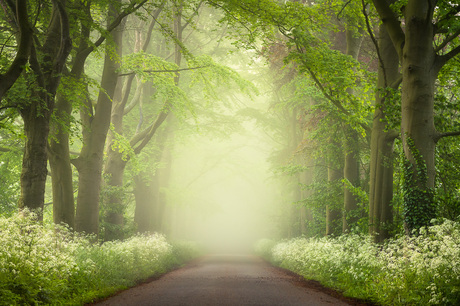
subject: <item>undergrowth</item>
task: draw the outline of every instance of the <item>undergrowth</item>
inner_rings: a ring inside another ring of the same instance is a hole
[[[293,271],[307,279],[320,281],[325,286],[337,289],[347,296],[369,300],[382,305],[460,305],[460,224],[446,220],[440,224],[421,229],[419,233],[411,237],[403,236],[388,241],[384,244],[374,244],[369,236],[346,235],[335,238],[297,238],[279,242],[275,242],[265,239],[256,244],[256,252],[270,261],[274,264]]]
[[[91,243],[91,238],[78,235],[65,228],[38,224],[29,218],[18,215],[10,218],[0,217],[0,305],[81,305],[92,301],[133,285],[138,281],[161,274],[197,256],[199,251],[195,244],[183,242],[169,243],[164,236],[158,234],[134,236],[124,241],[105,242],[101,245]]]

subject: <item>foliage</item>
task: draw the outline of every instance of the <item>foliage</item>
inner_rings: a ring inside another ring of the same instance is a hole
[[[415,146],[413,139],[408,136],[406,142],[409,149],[414,160],[414,162],[410,162],[403,154],[402,157],[402,187],[403,199],[403,207],[404,221],[410,234],[413,230],[417,230],[424,226],[429,225],[431,220],[436,217],[436,208],[434,204],[434,190],[431,188],[426,188],[427,176],[427,172],[426,165],[421,155]]]
[[[0,120],[0,175],[1,179],[0,190],[0,215],[7,216],[16,211],[20,190],[20,185],[19,181],[22,165],[23,146],[24,138],[19,125],[16,118],[11,114],[11,118],[7,118]],[[15,113],[11,109],[9,112]]]
[[[456,305],[460,299],[460,223],[445,220],[438,224],[420,230],[419,235],[411,237],[403,236],[388,241],[382,245],[374,244],[370,236],[346,235],[336,238],[299,238],[278,242],[271,250],[266,258],[271,259],[273,263],[293,271],[308,279],[318,280],[326,286],[335,288],[342,291],[345,295],[368,300],[383,305]]]
[[[80,305],[113,293],[118,290],[133,285],[138,281],[154,275],[158,275],[198,255],[197,246],[191,243],[181,242],[172,244],[168,243],[164,236],[157,234],[133,236],[125,241],[107,242],[101,245],[91,243],[89,237],[79,236],[65,228],[44,226],[36,223],[32,218],[21,215],[16,215],[10,218],[0,217],[0,242],[2,249],[0,256],[0,305],[20,305],[53,304]]]

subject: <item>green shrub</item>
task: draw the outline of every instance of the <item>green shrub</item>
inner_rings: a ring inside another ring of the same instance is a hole
[[[90,237],[79,236],[65,228],[56,228],[39,225],[30,218],[17,215],[10,218],[0,218],[0,244],[2,248],[0,252],[0,305],[67,304],[79,305],[110,294],[124,288],[134,285],[138,281],[167,271],[198,254],[196,246],[190,243],[185,243],[172,245],[168,243],[164,236],[158,234],[134,236],[124,241],[107,242],[101,245],[91,243]]]
[[[425,229],[421,229],[419,234],[412,237],[405,236],[390,240],[384,245],[373,244],[369,236],[347,235],[336,238],[298,238],[280,242],[272,247],[270,256],[274,264],[291,270],[309,279],[317,280],[325,285],[342,291],[345,295],[363,299],[368,299],[383,305],[454,305],[459,303],[460,299],[460,224],[447,220],[442,223]]]

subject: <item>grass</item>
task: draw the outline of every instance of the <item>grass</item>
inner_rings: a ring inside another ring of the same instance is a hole
[[[28,218],[17,215],[10,218],[0,218],[0,305],[48,305],[52,304],[81,305],[109,295],[120,290],[134,285],[141,280],[164,273],[197,256],[199,251],[195,244],[184,242],[169,243],[164,236],[158,234],[134,236],[124,241],[107,242],[100,245],[92,243],[90,238],[78,235],[64,228],[57,229],[52,226],[41,225]]]
[[[274,264],[293,271],[307,279],[320,281],[325,286],[339,290],[347,296],[368,300],[383,305],[460,305],[460,224],[446,220],[441,223],[422,230],[412,237],[402,236],[388,241],[382,245],[373,243],[370,237],[357,235],[346,235],[335,238],[298,238],[276,242],[265,239],[258,242],[256,246],[256,252],[270,261]]]

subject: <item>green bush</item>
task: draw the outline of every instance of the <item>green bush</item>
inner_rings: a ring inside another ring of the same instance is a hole
[[[442,224],[431,226],[425,229],[421,229],[419,234],[412,237],[405,236],[390,240],[384,245],[374,244],[369,236],[347,235],[336,238],[300,238],[283,241],[273,246],[269,255],[273,263],[280,266],[291,270],[309,279],[318,280],[326,286],[338,289],[348,296],[370,300],[383,305],[457,305],[460,301],[460,224],[446,220]]]
[[[148,235],[138,235],[123,241],[107,242],[101,245],[91,243],[90,237],[80,236],[64,228],[55,228],[39,225],[30,218],[17,215],[10,218],[0,218],[0,244],[2,248],[0,252],[0,305],[67,304],[79,305],[110,294],[124,288],[134,285],[137,281],[163,273],[199,254],[196,246],[190,243],[179,243],[172,245],[168,243],[164,236],[158,234]]]

